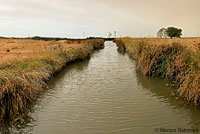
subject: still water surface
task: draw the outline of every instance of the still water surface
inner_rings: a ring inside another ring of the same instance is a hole
[[[127,55],[123,55],[117,52],[117,48],[115,44],[111,42],[106,42],[104,49],[94,53],[91,59],[78,63],[74,63],[69,65],[52,80],[49,84],[49,88],[39,99],[38,103],[29,114],[28,117],[22,125],[13,125],[9,127],[5,127],[2,131],[7,132],[42,134],[151,134],[155,133],[155,128],[199,128],[200,122],[200,110],[195,107],[188,104],[184,101],[178,100],[171,94],[176,90],[172,87],[165,87],[165,81],[158,78],[152,78],[144,77],[136,68],[136,64],[134,60],[130,59]]]

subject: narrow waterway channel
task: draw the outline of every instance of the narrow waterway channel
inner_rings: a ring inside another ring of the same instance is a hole
[[[129,58],[127,54],[123,55],[117,52],[117,48],[115,44],[111,42],[105,42],[105,48],[93,54],[90,60],[83,61],[78,63],[74,63],[69,65],[52,80],[49,84],[49,89],[39,98],[38,103],[29,114],[28,116],[21,125],[16,125],[1,128],[2,132],[20,133],[47,134],[151,134],[155,133],[155,128],[169,128],[173,129],[182,128],[199,128],[200,122],[200,109],[188,104],[184,101],[178,99],[171,94],[176,90],[172,87],[166,86],[165,81],[159,78],[149,78],[144,76],[137,70],[135,61]]]

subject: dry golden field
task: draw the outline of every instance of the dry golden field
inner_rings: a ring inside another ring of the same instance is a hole
[[[0,39],[0,65],[4,65],[9,64],[16,62],[20,62],[25,60],[26,59],[37,59],[46,58],[51,55],[58,52],[61,47],[63,51],[69,51],[73,49],[80,49],[86,41],[79,42],[73,41],[64,40],[58,41],[45,41],[41,40],[23,39]]]
[[[136,38],[124,37],[126,38],[121,38],[125,41],[136,41],[140,42],[141,41],[145,42],[145,44],[148,44],[152,46],[157,45],[172,45],[174,43],[178,43],[180,44],[189,50],[193,52],[198,52],[198,51],[200,48],[200,38],[176,38],[172,39],[168,38],[164,39],[158,38]]]

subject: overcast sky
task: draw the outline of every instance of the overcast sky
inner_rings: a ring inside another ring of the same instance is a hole
[[[199,9],[200,0],[0,0],[0,36],[13,36],[17,37],[32,36],[36,35],[41,36],[68,37],[83,37],[83,32],[85,32],[85,36],[102,36],[107,37],[109,32],[117,31],[118,36],[123,36],[144,37],[155,36],[158,30],[163,27],[174,26],[183,29],[184,36],[200,36],[200,7]]]

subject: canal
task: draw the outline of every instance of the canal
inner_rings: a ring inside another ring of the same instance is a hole
[[[136,62],[127,55],[123,55],[117,52],[117,48],[114,42],[105,42],[105,49],[95,52],[89,60],[71,64],[69,65],[49,82],[49,88],[40,97],[37,103],[25,119],[19,123],[15,123],[7,125],[3,124],[0,131],[3,133],[22,133],[45,134],[151,134],[155,133],[155,128],[165,128],[171,129],[184,128],[188,129],[193,128],[199,128],[200,122],[200,110],[192,105],[190,105],[174,96],[175,88],[166,85],[167,82],[159,78],[149,78],[142,75],[138,70],[136,66]]]

